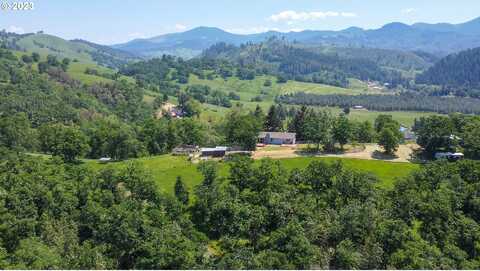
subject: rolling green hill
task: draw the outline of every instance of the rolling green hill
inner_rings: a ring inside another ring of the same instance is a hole
[[[33,34],[25,37],[16,42],[20,48],[29,52],[36,52],[43,55],[47,55],[49,54],[64,58],[65,57],[88,63],[92,63],[94,62],[90,54],[94,49],[84,44],[73,42],[68,41],[55,36],[44,34]]]
[[[79,81],[85,84],[90,85],[97,83],[113,83],[114,80],[98,75],[88,74],[86,72],[87,69],[93,69],[99,72],[99,74],[105,74],[112,75],[117,72],[113,69],[99,65],[100,64],[90,61],[75,61],[70,63],[68,68],[66,72],[71,78]],[[31,55],[32,52],[28,51],[11,51],[19,58],[25,55]],[[119,80],[124,79],[131,83],[136,82],[133,78],[126,76],[120,75]],[[40,53],[40,57],[41,61],[45,61],[48,54]],[[32,63],[32,67],[34,70],[38,70],[37,63]]]
[[[107,67],[116,69],[128,63],[129,62],[139,60],[139,58],[133,54],[116,49],[82,40],[74,40],[70,41],[51,35],[40,33],[35,34],[15,35],[14,34],[2,36],[2,41],[7,43],[7,48],[17,50],[28,52],[35,52],[44,55],[53,55],[62,58],[69,58],[83,63],[98,64]]]

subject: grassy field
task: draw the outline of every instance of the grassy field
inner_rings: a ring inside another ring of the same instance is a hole
[[[114,73],[114,71],[104,67],[95,64],[89,63],[76,62],[72,62],[69,66],[67,72],[72,78],[80,81],[86,84],[90,85],[94,83],[112,83],[113,80],[98,76],[95,75],[85,74],[85,69],[89,68],[98,70],[98,72],[103,73]]]
[[[61,56],[61,58],[66,57],[88,63],[95,63],[88,52],[94,49],[85,44],[70,42],[57,37],[45,34],[35,34],[24,37],[17,42],[19,46],[29,52],[36,52],[42,55],[46,55],[50,54],[54,55]]]
[[[378,115],[384,114],[388,115],[392,115],[393,119],[408,127],[412,127],[414,123],[415,119],[427,116],[436,115],[436,113],[423,112],[401,111],[380,111],[358,110],[352,110],[348,116],[349,120],[360,121],[369,121],[373,123]],[[205,120],[218,120],[227,113],[230,109],[222,107],[206,104],[204,104],[202,113],[201,118]],[[273,103],[265,102],[255,103],[257,102],[242,102],[244,108],[251,110],[254,110],[257,104],[261,106],[265,113],[266,113],[268,109]],[[343,112],[341,108],[335,107],[314,107],[331,111],[331,113],[337,115]]]
[[[196,84],[209,85],[212,89],[222,91],[226,93],[232,91],[236,93],[240,96],[240,101],[232,101],[233,105],[237,102],[241,103],[245,109],[254,110],[257,105],[260,105],[265,112],[274,102],[275,96],[288,93],[303,92],[313,93],[322,95],[333,94],[345,94],[352,95],[385,93],[378,90],[374,90],[368,89],[365,83],[359,80],[351,79],[349,88],[343,88],[319,84],[290,81],[284,84],[277,84],[275,78],[270,76],[258,76],[253,80],[239,80],[238,78],[232,77],[225,80],[221,78],[216,78],[213,80],[203,80],[192,74],[189,79],[189,85]],[[394,111],[390,112],[359,110],[352,110],[348,119],[359,121],[370,121],[373,123],[376,117],[381,114],[385,114],[392,115],[394,119],[407,126],[412,126],[415,119],[425,116],[434,115],[435,113],[416,112],[406,111]],[[212,105],[204,104],[203,107],[202,119],[209,120],[213,120],[221,118],[230,109]],[[329,110],[334,114],[340,114],[343,110],[334,106],[333,108],[323,108]],[[262,102],[252,102],[251,99],[260,95],[264,98]],[[272,86],[266,87],[263,85],[266,80],[272,80]]]
[[[236,93],[240,96],[241,101],[247,102],[257,96],[262,95],[265,101],[272,102],[277,95],[300,92],[313,93],[322,95],[333,94],[344,94],[355,95],[365,93],[377,93],[367,89],[365,84],[361,81],[352,79],[350,88],[343,88],[320,84],[308,83],[293,81],[289,81],[283,84],[276,84],[276,78],[271,76],[258,76],[253,80],[241,80],[236,77],[231,77],[226,80],[222,78],[216,78],[213,80],[199,79],[196,75],[191,75],[189,79],[189,84],[195,84],[208,85],[213,89],[228,93],[232,91]],[[268,80],[272,81],[272,85],[267,87],[263,84]]]
[[[97,70],[100,74],[105,73],[110,74],[114,74],[116,71],[106,67],[98,65],[90,61],[80,60],[76,59],[79,61],[75,62],[71,61],[68,67],[67,73],[70,77],[83,83],[89,85],[96,83],[113,83],[114,81],[110,79],[99,76],[89,74],[85,74],[86,69],[88,68]],[[31,52],[15,51],[14,50],[14,54],[20,59],[23,55],[31,55]],[[135,83],[135,79],[131,77],[125,76],[121,76],[120,79],[124,79],[131,83]],[[48,54],[44,53],[40,53],[40,60],[45,61]],[[33,63],[32,67],[34,70],[38,70],[37,64]],[[62,58],[58,59],[61,60]]]
[[[153,178],[158,185],[160,191],[167,193],[173,193],[174,185],[177,176],[181,176],[188,187],[191,190],[202,181],[202,175],[196,170],[196,165],[187,161],[185,157],[181,157],[168,155],[138,159],[134,160],[139,163],[150,172]],[[315,160],[321,160],[330,162],[341,160],[347,167],[371,173],[378,177],[380,181],[378,184],[379,187],[387,189],[391,188],[397,178],[405,177],[411,172],[420,166],[408,163],[393,163],[381,161],[350,159],[303,157],[301,158],[283,159],[278,161],[289,170],[296,168],[304,168],[311,162]],[[95,161],[86,161],[87,165],[95,170],[111,166],[117,168],[125,167],[128,162],[121,162],[108,165],[102,165]],[[229,167],[227,163],[219,162],[219,175],[224,177],[228,175]]]
[[[412,127],[414,123],[414,119],[434,115],[437,113],[420,112],[404,111],[392,111],[384,112],[380,111],[358,110],[352,110],[348,116],[350,120],[363,121],[367,120],[373,123],[378,115],[383,114],[392,115],[393,119],[408,127]],[[337,108],[333,110],[340,112],[341,110]]]

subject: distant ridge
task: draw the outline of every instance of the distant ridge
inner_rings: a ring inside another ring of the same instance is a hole
[[[223,42],[237,45],[249,42],[258,43],[272,36],[280,36],[288,40],[308,44],[332,45],[346,47],[365,47],[411,51],[423,51],[443,56],[455,52],[480,46],[480,17],[467,22],[459,24],[440,23],[436,24],[418,23],[411,25],[395,22],[387,24],[380,28],[368,30],[357,27],[352,27],[339,31],[329,31],[309,30],[285,33],[273,31],[255,34],[244,35],[231,33],[215,27],[198,27],[184,32],[167,34],[145,39],[137,39],[126,43],[113,45],[112,47],[147,57],[159,56],[163,54],[172,54],[187,57],[191,57],[199,54],[205,49],[219,42]]]

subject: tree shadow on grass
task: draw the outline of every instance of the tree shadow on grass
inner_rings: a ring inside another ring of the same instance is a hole
[[[307,148],[303,149],[300,149],[295,151],[294,153],[300,156],[312,157],[316,156],[327,155],[342,155],[350,153],[351,151],[344,149],[336,148],[332,150],[325,150],[321,148],[320,149],[314,148]]]
[[[433,160],[433,158],[429,156],[421,149],[415,149],[411,155],[410,162],[419,164],[423,164]]]
[[[398,158],[398,156],[394,155],[387,154],[383,152],[377,150],[373,152],[372,157],[372,158],[380,160],[384,160],[389,161],[394,160]]]

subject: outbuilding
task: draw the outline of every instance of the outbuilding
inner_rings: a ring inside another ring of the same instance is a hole
[[[107,157],[103,157],[99,159],[99,163],[105,163],[103,164],[107,163],[112,162],[112,158]]]
[[[222,146],[218,146],[214,148],[201,148],[200,151],[202,157],[224,157],[227,151],[227,147]]]

